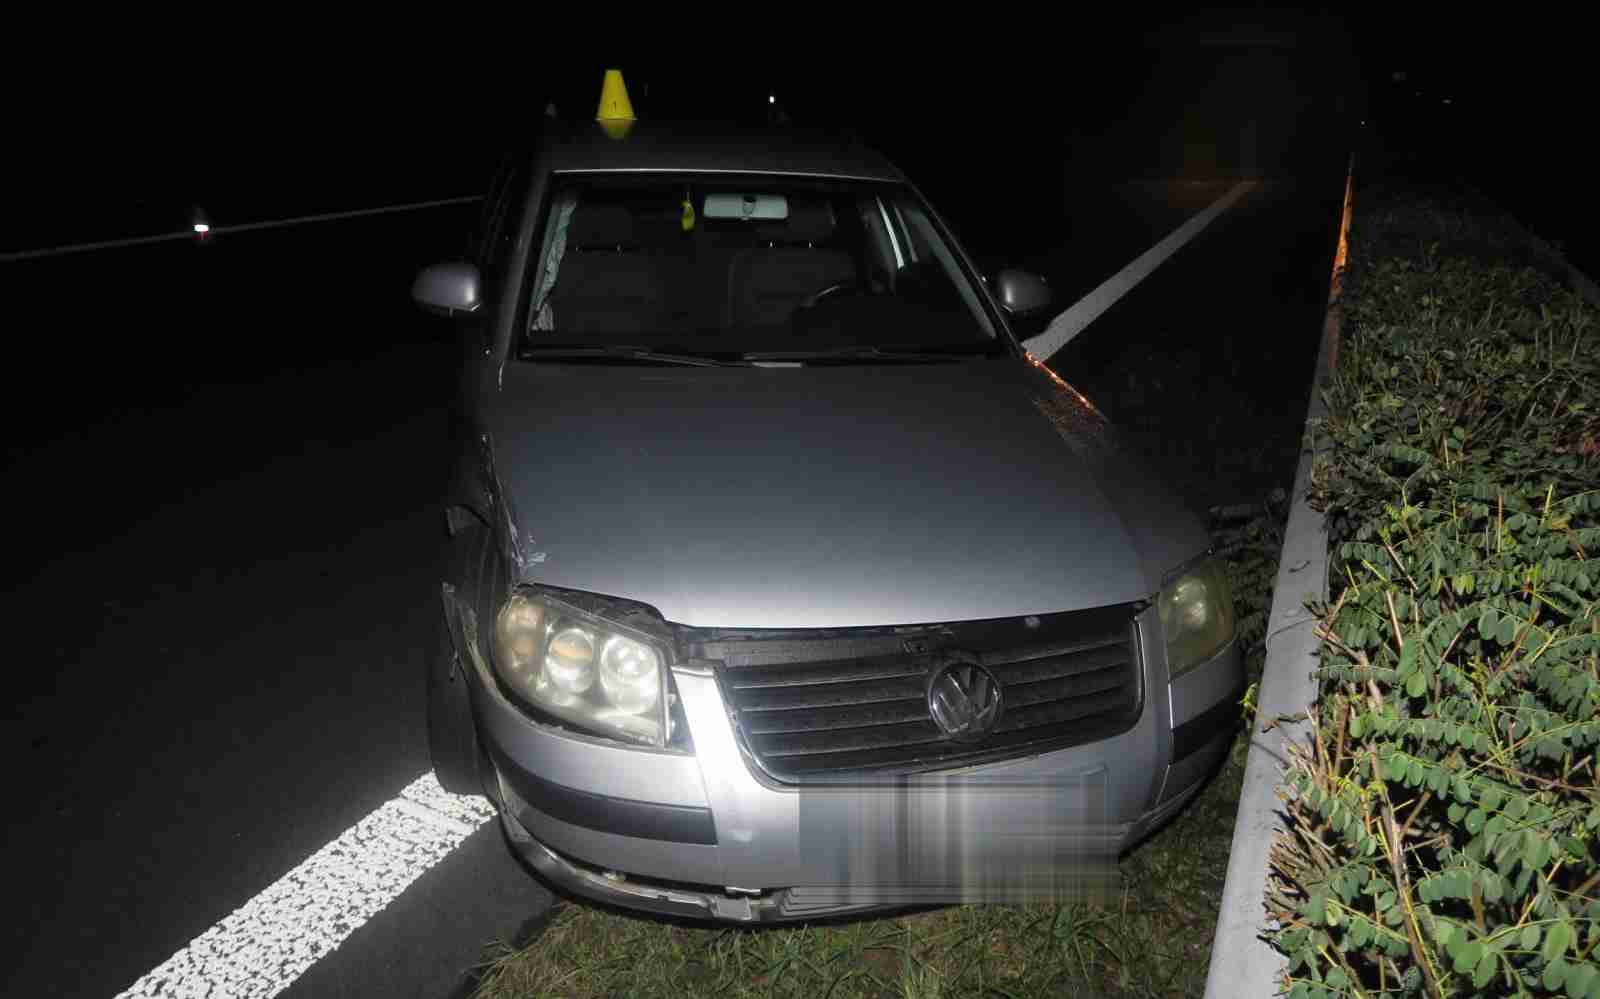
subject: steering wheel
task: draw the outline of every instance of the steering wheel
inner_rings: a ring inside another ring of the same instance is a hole
[[[847,280],[832,284],[802,299],[798,308],[809,309],[814,307],[824,300],[843,292],[858,287],[859,282],[852,280]]]

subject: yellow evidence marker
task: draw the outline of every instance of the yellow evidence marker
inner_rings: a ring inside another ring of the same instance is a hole
[[[620,69],[609,69],[605,72],[596,119],[609,137],[620,140],[625,137],[636,120]]]

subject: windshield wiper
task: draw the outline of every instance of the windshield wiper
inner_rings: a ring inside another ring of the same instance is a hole
[[[521,352],[522,357],[535,357],[553,359],[610,358],[692,366],[748,366],[748,360],[724,359],[696,354],[661,351],[638,345],[569,345],[554,344],[524,347]]]
[[[975,349],[965,345],[948,349],[938,348],[886,349],[875,346],[852,346],[818,350],[752,352],[742,355],[746,361],[758,362],[762,361],[861,360],[880,360],[906,362],[943,362],[958,361],[969,357],[988,355],[991,349],[986,343]]]

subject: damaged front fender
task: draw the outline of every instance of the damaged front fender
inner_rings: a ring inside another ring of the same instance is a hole
[[[523,577],[530,565],[544,563],[546,553],[534,550],[534,541],[520,530],[515,502],[497,473],[494,441],[490,434],[485,433],[480,436],[482,466],[494,514],[492,521],[496,543],[510,570],[509,582]]]

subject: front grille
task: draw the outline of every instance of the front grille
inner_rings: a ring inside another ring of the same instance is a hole
[[[936,769],[1018,756],[1090,742],[1126,731],[1139,716],[1142,688],[1134,616],[1144,605],[1129,604],[1054,615],[927,627],[816,632],[698,632],[688,635],[692,657],[713,662],[745,745],[767,772],[779,779],[797,781]],[[977,743],[951,741],[931,720],[927,703],[928,680],[956,649],[988,668],[999,684],[1005,708],[996,729]]]

